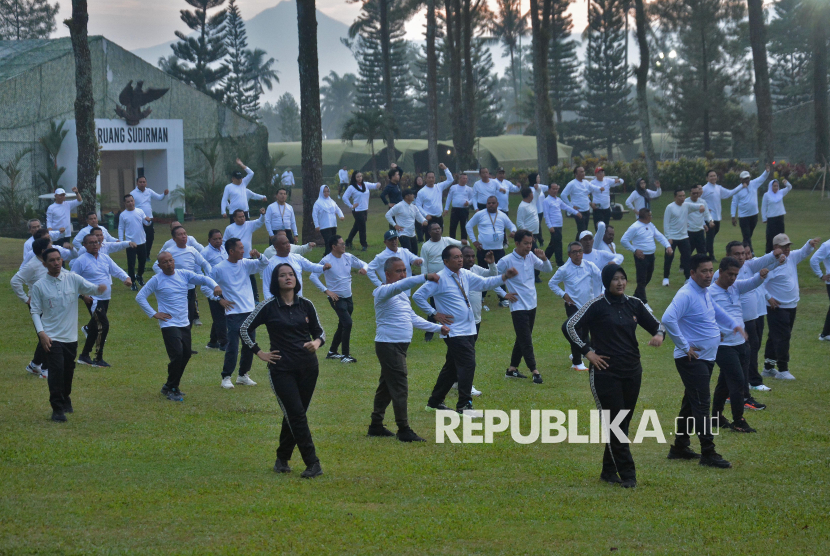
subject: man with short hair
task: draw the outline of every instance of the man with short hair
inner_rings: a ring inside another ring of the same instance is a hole
[[[759,209],[757,192],[759,188],[766,180],[770,172],[770,165],[766,163],[765,170],[758,178],[751,180],[751,174],[747,171],[741,172],[740,177],[741,182],[740,189],[732,195],[731,212],[733,226],[738,225],[739,218],[743,242],[749,243],[751,251],[754,257],[751,239],[758,220]]]
[[[616,246],[614,242],[615,236],[615,227],[602,221],[601,221],[598,224],[595,238],[599,238],[599,241],[595,241],[593,248],[597,250],[611,252],[609,253],[617,254]]]
[[[105,242],[118,242],[117,238],[112,236],[106,229],[99,226],[97,213],[93,211],[86,214],[86,221],[87,225],[81,229],[72,241],[72,245],[79,250],[83,245],[84,238],[91,233],[94,228],[100,229]]]
[[[425,185],[417,193],[415,204],[429,222],[438,222],[443,228],[442,200],[444,191],[453,184],[454,179],[452,173],[442,162],[438,168],[445,173],[446,180],[436,184],[436,177],[434,172],[430,170],[426,173],[425,180]]]
[[[507,190],[496,181],[491,179],[488,168],[482,167],[479,172],[480,178],[473,186],[473,196],[479,210],[485,210],[489,197],[496,196],[497,200],[497,210],[498,208],[498,193],[505,193]]]
[[[225,310],[220,303],[220,299],[211,297],[208,297],[209,306],[212,318],[212,322],[210,334],[206,349],[211,349],[225,351],[227,343],[227,326],[225,316]],[[208,244],[202,249],[200,253],[205,260],[213,267],[226,260],[228,256],[223,243],[223,233],[218,229],[211,229],[208,234]]]
[[[138,292],[138,286],[144,286],[143,275],[147,258],[146,243],[146,235],[144,223],[151,221],[141,209],[136,208],[135,199],[130,193],[124,196],[125,210],[121,212],[119,216],[118,235],[120,240],[134,243],[136,247],[127,248],[128,274],[132,283],[131,289]],[[138,270],[136,275],[136,259],[138,259]]]
[[[273,271],[280,264],[289,264],[294,271],[296,279],[299,285],[298,295],[303,295],[303,272],[316,273],[322,272],[331,268],[331,264],[327,263],[321,264],[317,264],[297,254],[291,253],[290,244],[286,235],[282,234],[276,234],[273,239],[273,243],[276,252],[274,256],[268,259],[268,264],[261,272],[263,283],[263,291],[265,299],[272,297],[270,289]]]
[[[46,230],[42,230],[45,237],[40,237],[34,241],[32,251],[33,255],[10,280],[13,291],[23,303],[27,304],[27,312],[30,307],[30,299],[33,286],[47,274],[47,267],[43,264],[42,253],[52,247],[51,240]],[[46,353],[38,340],[32,361],[26,366],[26,371],[41,378],[47,378],[48,372],[46,365]],[[24,289],[24,285],[28,290],[28,294]]]
[[[577,229],[576,236],[576,242],[580,233],[588,228],[590,216],[590,210],[596,208],[596,204],[592,202],[589,197],[591,193],[590,183],[585,178],[585,169],[581,166],[574,169],[574,179],[567,184],[561,195],[562,199],[570,205],[582,215],[582,217],[574,217]]]
[[[141,209],[150,220],[144,222],[146,239],[146,259],[148,263],[151,257],[152,247],[154,240],[154,219],[152,205],[153,200],[161,201],[168,195],[169,190],[165,189],[163,193],[158,193],[151,189],[147,188],[147,181],[146,177],[142,176],[137,178],[136,183],[136,188],[129,193],[134,197],[136,208]]]
[[[220,212],[223,218],[230,214],[230,224],[233,225],[236,220],[234,215],[237,210],[241,210],[246,220],[249,216],[249,199],[262,201],[266,201],[267,197],[251,191],[247,188],[254,176],[254,172],[249,168],[243,164],[241,160],[237,157],[236,163],[245,173],[244,177],[242,171],[237,170],[231,173],[231,183],[225,186],[220,206]],[[260,213],[264,213],[264,208]]]
[[[828,297],[830,297],[830,240],[823,243],[813,255],[810,260],[810,266],[816,276],[825,283],[827,289]],[[819,336],[819,341],[830,341],[830,307],[827,313],[822,331]],[[821,264],[824,264],[824,274],[821,270]]]
[[[380,197],[383,203],[385,203],[390,209],[403,200],[400,182],[403,172],[394,162],[387,174],[388,176],[388,183],[381,192]]]
[[[427,218],[415,202],[415,191],[411,189],[406,189],[403,193],[403,200],[395,205],[385,213],[385,218],[389,223],[398,233],[398,238],[402,247],[414,253],[418,252],[418,245],[415,227],[416,221],[426,227],[428,223]]]
[[[281,175],[281,185],[289,189],[291,189],[295,184],[295,179],[291,168],[287,168]]]
[[[344,164],[338,172],[339,187],[338,192],[338,199],[342,195],[344,190],[349,186],[349,174],[347,170],[347,166]]]
[[[503,239],[507,230],[509,230],[509,237],[513,237],[518,228],[512,222],[507,215],[498,210],[498,198],[492,194],[487,200],[484,209],[479,211],[467,222],[466,227],[468,238],[477,249],[479,265],[485,265],[483,258],[486,251],[493,251],[497,263],[505,254]],[[474,232],[474,228],[478,228],[478,240]]]
[[[247,254],[253,249],[253,241],[252,237],[254,232],[265,224],[265,208],[259,208],[260,216],[257,220],[247,221],[248,212],[238,207],[232,214],[232,223],[226,227],[223,236],[223,242],[227,243],[228,239],[235,238],[239,239],[243,242],[244,250],[244,257],[247,258]],[[259,295],[255,272],[250,277],[255,303],[259,303]]]
[[[709,209],[712,220],[713,221],[706,232],[706,250],[710,257],[714,258],[714,240],[720,229],[720,224],[722,217],[722,200],[731,197],[741,189],[743,185],[739,185],[731,190],[723,187],[718,184],[718,175],[715,170],[711,169],[707,171],[707,183],[703,185],[701,198],[706,202]]]
[[[298,255],[305,255],[311,252],[316,245],[314,241],[303,245],[291,243],[290,246],[290,253]],[[276,249],[274,246],[274,242],[277,235],[287,235],[284,230],[277,230],[274,237],[270,238],[270,245],[261,255],[268,260],[269,260],[276,255]]]
[[[708,211],[703,203],[697,202],[686,202],[685,191],[681,189],[676,189],[673,202],[668,204],[665,210],[663,223],[665,235],[674,250],[670,256],[667,251],[664,261],[664,273],[663,286],[668,286],[670,277],[672,263],[674,258],[674,252],[680,251],[680,265],[687,280],[690,276],[688,260],[691,255],[691,244],[689,239],[688,228],[689,217],[691,213],[697,211],[706,215],[708,220]]]
[[[53,410],[51,420],[58,422],[67,422],[66,414],[74,411],[70,398],[77,350],[78,302],[79,295],[102,294],[108,287],[104,284],[94,285],[79,275],[62,269],[62,255],[55,249],[47,249],[42,253],[43,263],[48,271],[47,275],[34,284],[31,291],[30,310],[31,316],[42,347],[45,352],[51,406]]]
[[[39,219],[30,219],[27,223],[27,228],[30,236],[24,243],[23,255],[24,257],[23,261],[20,266],[21,269],[28,260],[27,255],[32,252],[32,246],[35,240],[38,239],[35,235],[43,227]],[[53,240],[57,239],[63,236],[65,229],[62,228],[58,230],[48,231],[44,229],[44,234],[48,234]]]
[[[589,184],[594,204],[596,205],[593,210],[595,227],[598,236],[602,237],[599,233],[599,224],[603,223],[607,226],[611,220],[610,189],[624,184],[624,180],[618,177],[612,178],[606,178],[603,167],[597,166],[595,169],[595,178]]]
[[[522,191],[522,187],[514,184],[505,177],[506,171],[500,166],[496,171],[495,181],[497,182],[498,186],[495,192],[495,194],[498,200],[498,209],[509,216],[509,194],[514,193],[519,193]]]
[[[677,421],[678,425],[674,443],[669,452],[668,459],[699,460],[699,465],[719,468],[730,468],[731,464],[716,452],[710,418],[710,381],[721,337],[721,328],[745,335],[742,321],[731,316],[712,300],[709,288],[715,270],[708,255],[696,254],[689,260],[690,278],[678,291],[661,319],[662,324],[675,343],[674,356],[676,368],[684,385],[685,391]],[[695,453],[690,447],[690,435],[696,433],[700,442],[702,454]],[[694,423],[693,433],[687,423],[691,417]]]
[[[593,233],[588,230],[584,230],[580,235],[579,242],[582,246],[583,250],[583,260],[593,263],[601,271],[604,266],[611,263],[619,265],[622,265],[625,257],[621,254],[616,254],[609,251],[601,250],[595,248],[596,244]]]
[[[275,236],[277,231],[281,230],[285,231],[290,243],[298,243],[299,237],[295,215],[293,207],[287,202],[288,194],[286,188],[280,187],[275,194],[275,202],[269,205],[265,213],[265,225],[269,238]]]
[[[705,234],[708,230],[710,226],[714,226],[714,222],[711,215],[707,202],[701,198],[702,190],[702,186],[696,185],[691,189],[689,198],[685,199],[684,204],[689,204],[702,203],[706,208],[702,214],[699,210],[688,213],[688,235],[691,252],[706,254],[706,241]]]
[[[171,238],[166,241],[163,245],[159,252],[164,251],[176,245],[176,240],[172,236],[172,231],[177,228],[182,226],[181,222],[175,221],[170,222],[169,228],[171,232]],[[186,245],[194,248],[200,252],[204,249],[204,246],[199,243],[194,236],[187,235]]]
[[[559,191],[559,185],[554,183],[550,185],[547,195],[544,200],[544,217],[546,225],[549,229],[551,238],[548,246],[545,252],[547,259],[554,255],[557,266],[561,266],[565,263],[563,259],[562,238],[563,219],[561,210],[565,210],[568,214],[572,215],[578,220],[582,218],[582,214],[577,210],[562,200],[558,195]]]
[[[422,272],[426,274],[435,273],[439,273],[444,267],[444,262],[442,256],[445,249],[450,246],[455,246],[460,247],[467,242],[462,242],[451,238],[442,236],[442,225],[436,221],[432,221],[426,228],[429,238],[422,246],[420,256],[423,261]],[[430,332],[425,332],[425,341],[431,341],[434,335]],[[435,322],[431,315],[428,319],[431,322]],[[430,305],[434,307],[434,301],[430,299]]]
[[[403,263],[406,268],[407,276],[412,276],[411,265],[417,265],[418,266],[423,265],[423,260],[407,249],[399,247],[397,230],[388,230],[383,236],[386,247],[382,252],[375,256],[373,260],[367,265],[367,276],[376,287],[382,285],[386,277],[384,269],[385,261],[391,257],[398,257]],[[405,290],[408,296],[409,290]]]
[[[473,204],[473,190],[468,185],[468,176],[464,173],[459,173],[457,183],[451,186],[448,193],[445,206],[444,213],[450,212],[450,237],[455,238],[457,229],[460,223],[462,241],[467,239],[466,224],[470,208]]]
[[[66,201],[66,191],[62,188],[55,189],[54,203],[49,206],[46,213],[47,219],[47,230],[50,231],[64,229],[65,237],[60,237],[54,240],[55,245],[62,245],[68,238],[71,234],[72,230],[71,213],[72,209],[81,205],[83,201],[81,196],[77,187],[73,187],[72,190],[76,195],[76,199],[70,201]]]
[[[212,271],[212,267],[202,255],[199,250],[187,244],[189,237],[184,227],[179,226],[171,230],[171,235],[174,241],[174,245],[165,248],[162,252],[169,252],[174,258],[177,269],[190,271],[197,274],[203,273],[209,276]],[[188,320],[191,325],[201,325],[194,283],[188,286],[187,298]],[[153,266],[154,273],[158,274],[163,272],[158,261]],[[212,296],[210,289],[203,289],[203,293],[209,300]],[[198,352],[190,350],[193,355]]]
[[[45,237],[50,239],[50,242],[57,238],[61,237],[64,234],[60,231],[48,231],[44,228],[39,227],[32,232],[32,236],[27,240],[28,248],[26,248],[24,243],[24,256],[19,268],[22,269],[34,256],[32,247],[35,241],[41,238]],[[73,252],[75,247],[71,246],[72,250],[67,249],[61,246],[55,246],[60,252],[65,261],[76,256]]]
[[[637,287],[634,296],[641,300],[649,310],[653,312],[648,304],[646,288],[652,277],[655,264],[655,240],[665,247],[666,254],[673,253],[671,245],[666,237],[658,231],[652,222],[652,213],[650,209],[644,208],[639,211],[638,220],[627,229],[621,240],[622,246],[634,254]]]

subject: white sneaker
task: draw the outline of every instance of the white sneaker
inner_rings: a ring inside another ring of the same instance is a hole
[[[234,387],[230,377],[224,377],[222,380],[221,384],[222,388],[229,389],[233,389]]]
[[[88,327],[87,325],[83,325],[81,330],[82,330],[83,333],[85,338],[89,337],[88,336]]]
[[[36,375],[41,375],[41,365],[36,365],[32,362],[30,362],[27,366],[25,370],[29,373]]]
[[[257,383],[252,380],[247,374],[238,376],[236,383],[236,384],[252,386],[256,385]]]
[[[42,369],[40,373],[40,378],[47,379],[48,379],[48,370],[46,369]]]
[[[505,299],[501,301],[500,300],[499,305],[501,307],[505,307],[503,308],[509,307],[509,302]]]
[[[472,385],[471,391],[471,395],[474,397],[478,397],[482,395],[482,392],[478,390],[473,386]]]
[[[203,325],[202,321],[198,318],[194,320],[193,323],[194,326],[201,326]]]
[[[484,415],[482,411],[477,410],[473,409],[466,409],[461,413],[465,416],[472,418],[483,418]]]
[[[752,391],[753,390],[760,391],[769,391],[772,389],[771,388],[763,384],[756,386],[751,386]]]
[[[490,310],[488,306],[486,305],[482,305],[482,310],[486,312],[489,312]]]
[[[664,278],[662,281],[662,286],[666,287],[669,286],[670,282],[668,278]]]
[[[760,373],[762,377],[775,378],[777,378],[778,373],[775,368],[770,369],[764,368]]]
[[[818,339],[820,340],[818,341],[830,341],[830,335],[822,336],[824,335],[819,335]]]
[[[783,372],[778,372],[777,374],[774,378],[778,379],[787,380],[795,380],[795,378],[789,371],[785,371]]]
[[[571,361],[572,363],[573,358],[572,354],[570,354],[568,355],[569,361]]]
[[[581,363],[578,365],[573,365],[572,368],[573,370],[580,371],[586,371],[589,369],[583,364],[585,363]]]

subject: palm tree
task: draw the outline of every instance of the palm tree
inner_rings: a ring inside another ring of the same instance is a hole
[[[520,57],[519,44],[520,37],[527,36],[529,32],[528,23],[528,13],[521,14],[521,0],[498,0],[498,9],[488,29],[491,35],[483,39],[488,44],[501,43],[510,57],[510,63],[516,108],[516,117],[519,118],[519,85],[516,79],[518,72],[515,56],[517,51]]]
[[[357,78],[354,74],[346,73],[341,76],[332,70],[328,75],[322,78],[323,84],[320,89],[323,127],[327,136],[335,136],[354,108],[354,98]]]
[[[342,130],[341,139],[353,143],[355,138],[365,138],[367,143],[371,149],[371,156],[374,179],[378,179],[377,161],[375,156],[374,141],[381,138],[391,150],[386,138],[392,136],[398,131],[394,122],[386,118],[383,110],[379,109],[373,109],[365,112],[354,112],[351,118],[345,122]]]
[[[273,83],[279,83],[278,71],[272,68],[276,61],[273,57],[266,59],[267,54],[263,49],[256,48],[253,50],[245,50],[246,62],[245,74],[247,78],[254,83],[257,94],[261,96],[264,92],[263,86],[269,90],[273,90]]]

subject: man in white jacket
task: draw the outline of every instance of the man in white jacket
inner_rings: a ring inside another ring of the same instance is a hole
[[[685,203],[685,193],[684,189],[676,189],[673,202],[667,205],[664,215],[664,233],[674,250],[680,252],[680,263],[686,279],[690,278],[689,261],[691,254],[691,246],[688,233],[688,224],[689,214],[694,211],[705,212],[706,208],[703,203],[695,202]],[[664,262],[664,273],[663,286],[668,286],[674,254],[667,253]]]
[[[416,221],[425,227],[428,225],[427,218],[414,201],[415,201],[415,191],[411,189],[406,189],[403,193],[403,200],[395,205],[385,213],[385,217],[388,222],[398,232],[400,245],[414,253],[418,252],[418,244],[415,229]]]
[[[770,171],[770,167],[767,163],[764,173],[752,181],[749,171],[742,171],[740,175],[741,183],[740,190],[732,196],[731,210],[732,222],[733,226],[737,226],[740,219],[740,227],[742,234],[743,241],[752,245],[751,241],[754,230],[757,225],[759,212],[757,192],[759,188],[766,180]],[[754,248],[752,251],[754,257]]]

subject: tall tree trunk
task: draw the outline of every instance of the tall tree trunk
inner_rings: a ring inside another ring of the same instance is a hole
[[[76,97],[74,107],[76,126],[76,137],[78,149],[77,166],[77,187],[84,203],[78,214],[83,214],[97,210],[96,180],[98,172],[98,145],[95,138],[94,103],[92,80],[91,57],[88,40],[88,22],[89,18],[86,0],[72,0],[72,17],[63,23],[69,28],[75,61]]]
[[[701,37],[702,59],[701,63],[702,83],[702,87],[704,99],[704,105],[702,117],[703,121],[703,156],[706,156],[706,153],[711,150],[710,121],[710,115],[708,103],[708,59],[706,45],[705,26],[701,26]]]
[[[828,76],[827,43],[828,39],[826,25],[827,18],[814,18],[811,37],[813,56],[814,114],[816,129],[815,157],[817,162],[823,164],[830,155],[830,131],[828,127],[828,105],[827,84]],[[830,9],[825,6],[818,8],[817,14],[830,15]]]
[[[536,128],[538,170],[542,184],[548,182],[548,170],[551,163],[557,164],[557,153],[556,136],[553,121],[553,114],[549,97],[549,78],[547,64],[547,51],[549,43],[552,0],[542,0],[542,8],[539,7],[539,0],[530,0],[530,11],[532,38],[532,46],[533,80],[535,100],[535,112],[534,116]]]
[[[438,165],[438,148],[437,143],[438,139],[437,88],[437,66],[436,43],[437,21],[435,10],[435,0],[428,0],[427,5],[426,45],[427,63],[427,124],[428,158],[429,169],[435,171]]]
[[[450,106],[453,143],[455,150],[456,164],[461,172],[469,161],[462,158],[463,147],[464,143],[463,138],[464,130],[463,121],[461,84],[462,68],[460,45],[461,41],[460,6],[460,0],[445,0],[445,7],[447,30],[447,52],[449,57],[450,73]]]
[[[315,0],[297,0],[297,15],[299,46],[298,64],[300,81],[301,159],[303,186],[303,237],[307,240],[320,240],[319,233],[315,231],[312,217],[313,207],[319,193],[318,187],[323,183],[322,168],[322,131],[320,101],[316,9]]]
[[[392,110],[392,88],[391,55],[391,39],[389,35],[389,8],[390,0],[379,0],[379,17],[381,40],[381,48],[383,71],[385,106],[384,112],[388,123],[394,122],[394,114]],[[387,135],[386,139],[387,147],[387,156],[390,162],[397,162],[397,156],[394,143],[395,138],[391,126],[387,126]]]
[[[657,172],[654,149],[652,140],[647,92],[649,65],[649,47],[647,37],[647,22],[644,5],[644,0],[635,0],[635,17],[637,37],[639,49],[640,64],[634,69],[637,80],[636,86],[638,111],[642,142],[648,177],[648,183],[654,183],[657,179]]]
[[[476,100],[477,94],[472,57],[472,41],[473,25],[472,20],[474,15],[471,4],[473,0],[461,0],[462,7],[461,16],[461,26],[462,48],[464,67],[464,74],[462,104],[463,124],[464,128],[463,137],[463,152],[459,155],[466,165],[476,168],[480,168],[480,163],[474,153],[474,145],[476,134]]]
[[[755,78],[754,89],[756,100],[759,129],[759,145],[764,163],[771,163],[774,159],[774,146],[772,114],[772,104],[766,46],[766,32],[764,20],[762,0],[747,0],[748,8],[750,40],[752,49]]]
[[[514,95],[516,115],[516,120],[517,124],[520,120],[519,111],[519,89],[517,79],[517,73],[515,59],[515,54],[513,46],[509,47],[511,69],[512,77],[512,82],[514,91]]]

